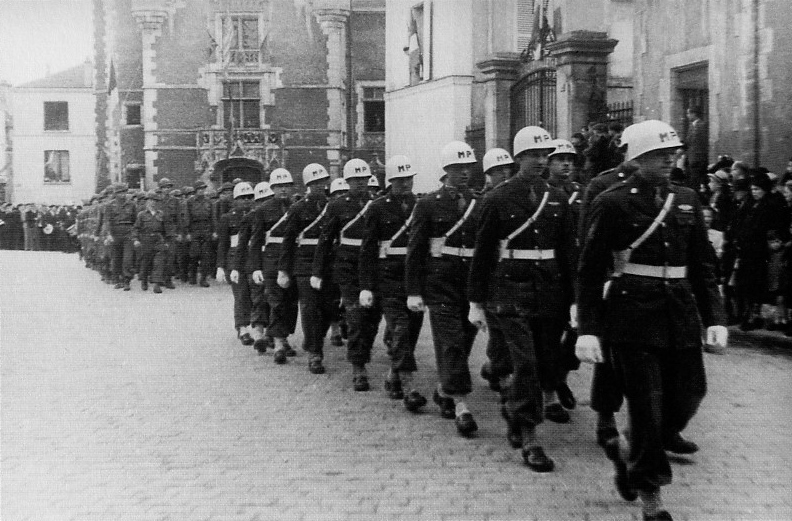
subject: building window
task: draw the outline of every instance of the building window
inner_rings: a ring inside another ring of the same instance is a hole
[[[424,78],[424,45],[425,41],[424,28],[424,4],[422,3],[411,8],[410,13],[410,18],[408,22],[408,32],[407,43],[403,50],[408,55],[410,85],[414,85],[420,83]]]
[[[63,150],[46,150],[44,153],[44,183],[70,183],[69,151]]]
[[[44,131],[69,131],[68,103],[67,102],[44,102]]]
[[[130,125],[141,125],[141,104],[126,104],[125,107],[125,124],[129,126]]]
[[[364,87],[363,92],[364,132],[385,132],[385,113],[384,88],[374,87]]]
[[[223,34],[222,43],[223,48],[222,59],[224,64],[236,66],[259,66],[261,45],[259,31],[259,18],[254,16],[231,15],[222,19]]]
[[[223,83],[223,101],[224,123],[226,127],[237,128],[260,128],[260,91],[259,82],[255,81],[233,81]]]

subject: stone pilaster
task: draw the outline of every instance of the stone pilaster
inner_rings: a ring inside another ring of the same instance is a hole
[[[520,53],[500,52],[491,55],[476,64],[483,76],[482,82],[485,90],[484,116],[486,149],[498,147],[510,150],[511,146],[510,126],[511,112],[511,88],[518,79],[520,67]]]

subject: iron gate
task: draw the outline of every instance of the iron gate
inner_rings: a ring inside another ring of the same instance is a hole
[[[539,126],[545,129],[552,135],[556,135],[557,131],[556,116],[556,70],[551,68],[543,68],[534,71],[527,75],[512,87],[511,98],[511,132],[513,136],[523,127],[531,125]]]

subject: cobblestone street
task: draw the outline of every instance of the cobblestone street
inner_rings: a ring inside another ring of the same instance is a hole
[[[262,357],[234,337],[229,286],[214,283],[210,289],[181,285],[160,295],[141,291],[136,280],[130,293],[112,289],[82,265],[74,254],[0,251],[0,295],[2,299],[2,501],[0,517],[3,521],[36,520],[377,520],[381,519],[518,520],[640,520],[640,506],[621,501],[612,484],[612,467],[594,441],[594,413],[587,407],[591,372],[588,365],[570,376],[570,384],[581,402],[568,425],[543,424],[540,431],[557,470],[538,476],[523,465],[519,452],[508,447],[496,396],[477,375],[470,405],[481,429],[474,440],[459,438],[451,421],[442,419],[432,402],[419,417],[408,413],[382,390],[388,360],[379,337],[370,369],[372,392],[354,393],[344,348],[327,347],[327,375],[310,375],[303,351],[286,366],[275,366],[270,352]],[[674,459],[674,483],[664,489],[666,505],[677,520],[792,520],[792,351],[740,344],[723,356],[706,355],[710,394],[684,435],[703,447],[694,457]],[[433,385],[434,361],[427,321],[418,348],[421,390],[429,397]],[[485,336],[478,337],[470,365],[476,376],[484,358]],[[299,334],[291,342],[300,347]]]

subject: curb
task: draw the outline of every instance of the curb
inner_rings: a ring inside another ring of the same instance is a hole
[[[729,326],[729,339],[743,343],[749,344],[754,347],[792,349],[792,337],[787,337],[781,332],[762,330],[756,330],[748,332],[741,331],[738,326]]]

